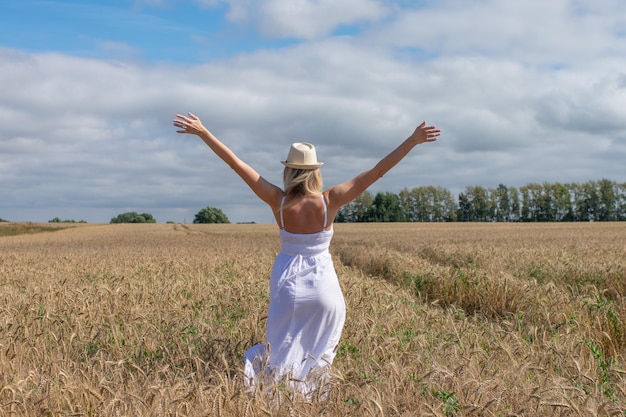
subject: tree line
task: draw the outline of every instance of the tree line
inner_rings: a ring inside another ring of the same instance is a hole
[[[532,183],[516,188],[501,184],[496,188],[488,188],[481,186],[467,186],[455,199],[450,191],[443,187],[427,186],[401,190],[398,194],[387,192],[380,192],[373,196],[367,190],[352,202],[342,207],[337,214],[335,222],[532,222],[626,221],[626,183],[619,183],[606,179],[581,183]]]
[[[202,223],[230,223],[229,219],[221,209],[209,206],[207,206],[196,213],[193,223],[195,224]],[[120,223],[156,223],[156,219],[149,213],[125,212],[111,219],[110,224]],[[174,223],[169,221],[168,221],[168,223]]]
[[[398,194],[387,192],[379,192],[374,196],[367,190],[350,203],[340,208],[335,220],[339,223],[358,222],[557,222],[626,221],[626,183],[619,183],[606,179],[581,183],[532,183],[516,188],[501,184],[496,188],[486,188],[482,186],[468,186],[455,198],[449,190],[443,187],[427,186],[401,190]],[[193,223],[231,223],[222,209],[208,206],[200,210],[195,216]],[[111,219],[110,223],[155,223],[156,219],[149,213],[125,212]],[[76,222],[56,217],[48,222]]]

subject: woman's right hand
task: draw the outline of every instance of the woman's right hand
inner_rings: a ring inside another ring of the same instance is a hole
[[[436,141],[438,136],[440,136],[440,130],[433,126],[426,126],[426,122],[424,121],[416,128],[414,132],[410,137],[410,139],[414,140],[416,144],[419,144],[427,142],[432,142]]]

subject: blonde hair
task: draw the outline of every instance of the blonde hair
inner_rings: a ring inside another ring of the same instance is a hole
[[[285,167],[283,175],[284,189],[287,202],[289,202],[302,195],[312,193],[318,193],[322,191],[323,185],[322,176],[319,169],[297,169]]]

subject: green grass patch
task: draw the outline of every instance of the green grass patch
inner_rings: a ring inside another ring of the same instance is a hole
[[[70,227],[74,227],[67,225],[54,225],[46,223],[33,223],[30,222],[26,223],[0,223],[0,237],[7,236],[13,236],[25,234],[32,234],[46,232],[51,232],[56,231]]]

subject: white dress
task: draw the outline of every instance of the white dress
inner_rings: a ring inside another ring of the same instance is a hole
[[[324,205],[324,224],[321,231],[313,234],[295,234],[284,230],[283,210],[284,196],[280,209],[281,227],[280,231],[281,249],[274,262],[270,282],[270,297],[266,333],[267,343],[253,346],[244,355],[244,370],[247,385],[253,389],[265,384],[272,384],[283,380],[289,388],[310,398],[312,393],[328,380],[328,370],[334,359],[345,321],[346,309],[344,299],[328,248],[334,232],[326,229],[327,215],[326,203],[322,195]]]

